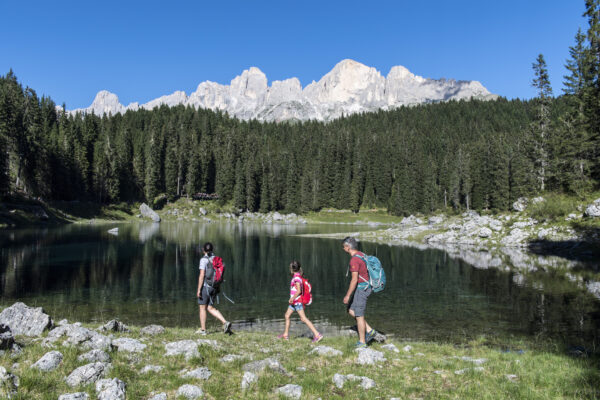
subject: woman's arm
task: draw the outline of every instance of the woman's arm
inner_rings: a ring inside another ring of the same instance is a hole
[[[197,292],[197,297],[200,298],[201,296],[201,292],[204,279],[205,275],[205,271],[204,269],[200,270]]]
[[[302,292],[301,291],[300,283],[298,282],[295,283],[296,292],[295,296],[292,296],[289,301],[289,304],[293,304],[296,299],[301,296]]]

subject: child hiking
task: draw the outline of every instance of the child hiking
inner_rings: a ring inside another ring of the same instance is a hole
[[[285,331],[277,337],[281,339],[288,340],[289,338],[290,318],[294,311],[296,311],[300,317],[301,321],[310,329],[313,334],[312,343],[318,343],[324,336],[318,332],[310,320],[306,316],[304,310],[304,305],[302,301],[303,289],[303,272],[300,263],[297,261],[292,261],[289,267],[292,278],[290,285],[290,297],[288,302],[289,306],[285,314]]]
[[[215,287],[215,266],[212,264],[219,258],[214,256],[212,243],[208,242],[204,244],[202,249],[204,254],[200,261],[199,268],[200,272],[198,282],[197,295],[199,307],[199,316],[201,328],[196,332],[202,335],[206,335],[206,323],[207,311],[222,323],[224,333],[231,333],[231,323],[225,320],[222,314],[213,306],[215,297],[218,293],[218,287]]]

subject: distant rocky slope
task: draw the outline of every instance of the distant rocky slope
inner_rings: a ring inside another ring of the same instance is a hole
[[[461,81],[441,79],[430,79],[415,75],[403,66],[394,66],[385,78],[375,69],[352,60],[347,59],[340,62],[328,73],[317,82],[313,82],[303,88],[297,78],[271,82],[269,87],[266,75],[256,67],[252,67],[233,79],[229,86],[207,81],[200,83],[196,91],[187,96],[182,90],[163,96],[141,105],[136,102],[125,106],[119,103],[118,96],[105,90],[99,92],[93,102],[88,108],[72,110],[70,112],[94,113],[98,115],[122,113],[128,110],[151,109],[163,105],[171,106],[182,105],[223,111],[242,120],[258,119],[262,121],[311,120],[327,121],[354,113],[393,109],[400,106],[472,98],[487,100],[494,99],[498,96],[491,94],[479,81]]]

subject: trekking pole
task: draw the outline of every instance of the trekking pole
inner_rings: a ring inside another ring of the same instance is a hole
[[[224,292],[222,293],[225,298],[233,304],[235,304],[235,302],[228,297],[227,297],[225,293]]]

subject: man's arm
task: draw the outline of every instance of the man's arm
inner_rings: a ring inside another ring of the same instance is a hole
[[[343,300],[343,304],[348,304],[350,297],[355,290],[357,286],[358,282],[358,278],[359,276],[358,271],[353,271],[351,277],[351,279],[347,293]]]

